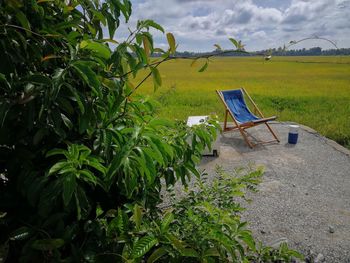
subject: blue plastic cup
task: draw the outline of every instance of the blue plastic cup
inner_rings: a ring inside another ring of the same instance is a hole
[[[297,125],[291,125],[289,126],[288,143],[291,144],[297,144],[298,138],[298,132],[299,126]]]

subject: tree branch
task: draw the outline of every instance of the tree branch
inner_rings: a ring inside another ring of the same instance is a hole
[[[4,28],[8,27],[18,29],[31,33],[31,34],[39,37],[46,41],[47,41],[47,42],[50,46],[54,48],[54,44],[53,46],[48,39],[47,40],[46,36],[40,34],[33,31],[20,26],[15,25],[11,24],[3,24],[1,25],[0,26],[0,27],[4,27]],[[52,37],[60,37],[60,35],[49,35]]]
[[[205,54],[197,56],[169,56],[160,61],[155,62],[144,65],[143,68],[145,68],[156,65],[156,67],[160,64],[166,61],[180,59],[187,59],[192,60],[203,59],[203,58],[207,59],[211,57],[217,56],[221,56],[225,54],[234,53],[241,53],[246,54],[250,54],[252,53],[242,50],[226,50],[224,51],[223,51],[215,53]],[[121,75],[115,77],[122,78],[131,74],[137,70],[131,70]]]
[[[322,40],[326,41],[330,43],[337,49],[339,49],[335,42],[329,39],[321,37],[315,36],[313,37],[309,37],[296,41],[290,41],[289,45],[285,47],[285,49],[289,49],[288,48],[301,42],[303,42],[309,40]]]
[[[23,30],[32,34],[40,37],[44,39],[45,40],[47,40],[45,36],[44,38],[44,36],[33,31],[20,26],[9,24],[4,24],[0,25],[0,27],[9,27]]]

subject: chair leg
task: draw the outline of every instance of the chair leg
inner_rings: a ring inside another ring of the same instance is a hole
[[[224,131],[226,131],[227,127],[227,120],[228,114],[228,110],[226,109],[225,113],[224,126]]]
[[[241,134],[245,141],[251,149],[254,147],[252,143],[249,141],[248,137],[245,132],[244,129],[239,126],[238,127],[238,128]]]
[[[265,122],[266,125],[269,130],[272,134],[274,138],[275,138],[277,142],[281,142],[280,141],[277,136],[273,130],[267,122]]]

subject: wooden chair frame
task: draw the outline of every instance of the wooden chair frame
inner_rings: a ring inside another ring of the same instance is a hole
[[[252,104],[254,108],[255,112],[254,113],[259,115],[261,118],[257,120],[243,123],[239,123],[235,118],[233,113],[230,110],[225,101],[221,92],[221,91],[216,90],[217,93],[221,100],[225,106],[225,115],[223,132],[235,130],[239,130],[246,143],[247,143],[250,148],[252,148],[260,144],[265,144],[275,142],[280,142],[280,141],[275,133],[271,127],[267,122],[276,119],[276,117],[273,117],[265,118],[260,110],[256,104],[252,99],[244,88],[240,88],[247,97]],[[252,127],[259,125],[260,124],[265,124],[268,129],[271,133],[274,138],[274,140],[266,141],[261,141],[257,143],[255,143],[251,142],[248,138],[247,132],[245,130]],[[235,126],[232,127],[228,127],[227,124],[228,114],[233,120],[233,122]]]

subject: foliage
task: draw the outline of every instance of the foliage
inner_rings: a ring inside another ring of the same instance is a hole
[[[213,242],[222,258],[242,257],[245,249],[253,250],[253,241],[249,233],[228,210],[232,205],[216,208],[208,202],[196,203],[192,215],[187,208],[187,218],[180,218],[180,209],[185,209],[186,201],[181,202],[174,212],[163,214],[157,207],[162,200],[160,193],[163,182],[167,188],[179,181],[186,186],[192,176],[201,176],[196,167],[204,147],[209,147],[216,135],[218,124],[213,118],[206,124],[188,127],[182,122],[167,121],[155,117],[155,104],[148,98],[136,96],[135,91],[149,78],[153,78],[153,88],[157,89],[163,82],[157,67],[177,51],[175,39],[171,33],[166,33],[169,47],[166,51],[154,47],[150,29],[164,32],[163,28],[152,20],[139,21],[126,40],[118,43],[113,39],[121,19],[128,21],[131,14],[131,3],[127,0],[108,0],[104,1],[80,0],[63,1],[59,0],[9,0],[0,2],[0,56],[2,62],[0,66],[0,242],[1,259],[10,262],[50,262],[54,261],[77,262],[115,261],[140,262],[145,259],[151,262],[166,258],[172,261],[180,259],[197,260],[217,256],[202,255],[211,252],[209,243]],[[206,240],[202,232],[197,232],[193,240],[178,228],[176,221],[184,220],[179,225],[195,220],[199,215],[208,215],[208,221],[203,220],[203,226],[212,230],[211,240]],[[240,179],[231,187],[239,191],[255,182],[253,178]],[[137,84],[132,80],[142,68],[148,71],[147,75]],[[151,61],[150,57],[154,52],[161,53],[163,57],[157,61]],[[226,221],[217,221],[219,214],[223,214]],[[193,246],[199,239],[204,241],[200,246]],[[220,240],[224,235],[228,241],[226,245]],[[241,250],[239,255],[234,252],[236,248]],[[116,46],[113,51],[110,44]]]
[[[257,191],[256,186],[260,183],[263,170],[261,167],[257,169],[236,169],[232,175],[226,172],[220,167],[216,167],[217,177],[210,183],[198,180],[197,189],[189,191],[188,196],[176,204],[173,212],[175,220],[170,229],[195,252],[192,256],[197,258],[201,262],[225,262],[229,261],[238,262],[289,262],[294,258],[302,258],[298,252],[289,249],[286,244],[282,244],[279,249],[263,246],[260,242],[257,246],[251,232],[247,228],[247,222],[240,221],[240,214],[245,208],[241,205],[246,201],[251,202],[246,196],[247,191]]]
[[[174,52],[176,45],[174,37],[168,32],[169,48],[166,52],[154,47],[150,28],[164,32],[163,28],[152,20],[139,21],[135,29],[125,41],[118,43],[113,39],[122,17],[127,21],[131,14],[131,2],[123,0],[92,1],[88,0],[74,1],[32,1],[12,0],[1,2],[0,17],[0,54],[2,62],[0,66],[1,97],[0,102],[0,182],[1,244],[8,261],[54,261],[58,260],[75,261],[92,258],[95,254],[107,251],[122,252],[124,246],[113,239],[110,243],[103,243],[103,229],[98,228],[95,218],[101,215],[99,211],[118,211],[119,220],[122,213],[128,221],[125,205],[138,203],[151,212],[160,201],[161,177],[170,185],[179,180],[186,184],[191,175],[199,175],[195,167],[200,157],[201,150],[212,141],[216,134],[216,123],[190,128],[181,123],[175,123],[153,117],[155,108],[152,100],[132,95],[138,87],[129,82],[140,69],[148,68],[156,88],[162,83],[156,65],[149,64],[149,57],[154,51],[162,52],[165,59]],[[144,254],[140,239],[139,248],[133,255],[138,258]],[[109,38],[105,38],[104,29],[108,31]],[[110,43],[117,47],[113,50],[109,47]]]
[[[247,223],[240,220],[240,214],[244,209],[242,203],[249,200],[246,196],[247,191],[256,191],[256,185],[261,181],[262,169],[236,169],[234,174],[229,174],[217,166],[217,177],[211,184],[203,179],[198,179],[195,190],[190,190],[184,198],[180,201],[175,198],[170,206],[163,211],[159,211],[157,216],[151,216],[147,210],[137,205],[130,206],[128,211],[117,210],[97,213],[101,215],[96,219],[100,229],[106,233],[106,243],[117,241],[125,245],[122,254],[101,254],[94,258],[103,261],[112,259],[127,262],[133,262],[142,256],[148,263],[155,262],[290,262],[294,259],[302,257],[299,253],[289,248],[284,242],[277,248],[264,246],[260,243],[256,244],[251,232],[247,228]]]

